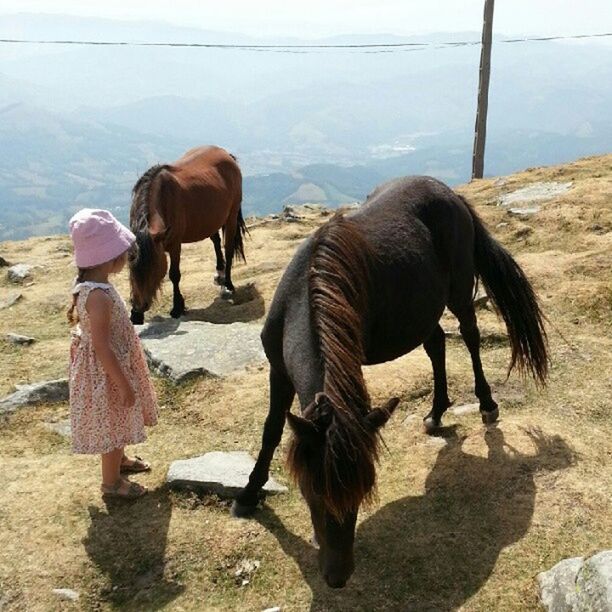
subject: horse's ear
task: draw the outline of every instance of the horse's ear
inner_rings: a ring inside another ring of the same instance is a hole
[[[303,417],[294,414],[287,410],[287,420],[291,428],[297,437],[304,441],[313,440],[317,437],[317,430],[315,424],[311,421]]]
[[[376,430],[385,425],[400,402],[399,398],[390,398],[382,407],[371,410],[365,418],[366,422],[372,430]]]

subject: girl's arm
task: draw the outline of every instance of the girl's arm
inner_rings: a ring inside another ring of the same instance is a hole
[[[135,401],[134,393],[109,342],[110,334],[110,326],[112,310],[112,301],[103,290],[92,290],[86,301],[86,309],[90,319],[93,348],[105,371],[119,390],[121,401],[124,407],[131,407]]]

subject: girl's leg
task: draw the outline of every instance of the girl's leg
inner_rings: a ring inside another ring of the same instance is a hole
[[[120,447],[102,455],[102,477],[103,485],[108,486],[113,486],[120,478],[120,468],[122,459],[124,455],[124,448]]]
[[[122,447],[102,455],[102,472],[103,478],[102,491],[104,495],[109,494],[116,495],[132,499],[141,496],[147,492],[147,488],[121,477],[121,465],[124,455],[124,448]]]

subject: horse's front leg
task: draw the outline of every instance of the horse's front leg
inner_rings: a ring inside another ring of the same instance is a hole
[[[270,376],[270,403],[269,412],[264,425],[262,440],[262,446],[255,465],[249,477],[248,484],[237,496],[232,506],[232,515],[236,517],[248,517],[255,511],[259,498],[261,490],[269,478],[269,469],[274,452],[281,439],[286,417],[286,413],[290,408],[295,394],[295,390],[291,382],[286,375],[279,372],[271,367]]]
[[[210,237],[210,238],[213,243],[215,251],[216,259],[216,274],[214,278],[214,283],[220,286],[225,286],[225,272],[226,266],[221,245],[221,240],[219,232],[217,232]]]
[[[185,304],[184,299],[180,291],[179,286],[181,276],[180,269],[181,243],[169,249],[170,261],[169,277],[173,285],[173,307],[170,313],[173,318],[178,318],[185,313]]]

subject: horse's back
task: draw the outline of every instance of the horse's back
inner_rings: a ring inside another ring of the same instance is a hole
[[[168,167],[162,180],[166,181],[168,187],[165,191],[168,200],[160,204],[164,212],[164,217],[174,220],[174,224],[181,227],[181,242],[192,242],[201,240],[213,234],[225,224],[228,218],[236,216],[242,200],[242,175],[236,159],[223,148],[215,146],[205,146],[192,149]]]
[[[169,167],[169,171],[184,190],[203,188],[210,188],[216,190],[230,190],[241,194],[242,184],[242,175],[235,157],[221,147],[213,146],[204,146],[191,149]]]
[[[376,363],[392,359],[409,351],[422,343],[433,331],[448,301],[451,292],[457,262],[464,259],[468,268],[473,250],[473,229],[467,208],[459,196],[444,184],[430,177],[405,177],[388,182],[376,188],[361,208],[350,216],[361,228],[376,256],[372,264],[372,293],[369,304],[370,315],[366,332],[368,362]]]
[[[172,164],[172,167],[178,169],[194,169],[210,167],[216,167],[225,163],[237,166],[236,158],[227,151],[221,147],[213,145],[206,145],[193,148],[189,150],[182,156]]]

